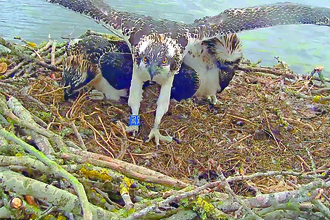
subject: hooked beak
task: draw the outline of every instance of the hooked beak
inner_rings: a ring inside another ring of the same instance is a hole
[[[64,100],[67,102],[69,100],[70,96],[69,94],[65,93],[64,94]]]
[[[79,92],[80,91],[73,92],[71,88],[71,87],[64,89],[64,100],[67,101],[70,99],[74,99],[78,96]]]
[[[75,94],[72,94],[70,90],[72,90],[70,88],[66,88],[64,91],[64,100],[67,101]]]
[[[157,75],[158,75],[159,72],[157,64],[151,64],[150,66],[149,64],[148,70],[147,68],[149,74],[151,78],[151,80]]]

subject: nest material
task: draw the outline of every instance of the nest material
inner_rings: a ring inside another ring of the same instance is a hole
[[[154,143],[143,143],[143,138],[147,136],[153,124],[158,91],[156,86],[146,89],[140,112],[142,120],[141,131],[135,139],[126,136],[118,124],[128,124],[130,110],[129,106],[107,101],[96,101],[84,96],[72,103],[64,103],[62,92],[46,78],[40,79],[32,84],[28,94],[46,105],[52,107],[51,120],[45,123],[51,123],[50,129],[60,134],[67,125],[60,120],[75,121],[78,131],[82,132],[85,145],[89,151],[107,155],[117,158],[121,153],[123,147],[127,144],[127,150],[122,159],[129,162],[147,167],[186,181],[197,175],[196,170],[200,172],[219,169],[231,175],[240,172],[247,174],[272,170],[292,170],[306,172],[312,170],[307,148],[313,156],[316,167],[320,167],[328,163],[328,157],[330,151],[328,147],[330,131],[329,105],[302,99],[289,95],[282,91],[284,85],[287,90],[306,92],[310,91],[310,86],[306,86],[306,80],[292,83],[280,78],[274,79],[253,73],[248,74],[237,74],[228,89],[221,93],[219,98],[224,104],[220,106],[211,106],[206,102],[183,101],[178,103],[171,102],[168,114],[164,116],[160,127],[161,132],[176,136],[182,140],[181,144],[172,143],[168,144],[163,143],[160,149],[156,149]],[[261,182],[267,193],[267,187],[275,186],[273,182],[266,179]],[[76,135],[72,132],[68,132],[64,136],[76,143]],[[35,106],[28,109],[37,115]]]
[[[153,124],[159,88],[155,85],[146,88],[141,106],[141,128],[135,139],[125,133],[125,126],[128,122],[130,108],[125,104],[102,100],[92,100],[86,92],[73,102],[64,102],[63,91],[57,82],[61,80],[61,71],[52,71],[39,63],[39,67],[33,66],[34,78],[12,78],[4,73],[2,82],[3,92],[7,97],[16,96],[27,110],[45,123],[48,130],[80,146],[84,146],[90,152],[115,158],[162,173],[190,184],[202,184],[201,181],[214,181],[220,178],[220,172],[226,177],[264,173],[271,171],[292,171],[304,174],[324,174],[330,169],[329,159],[330,123],[329,90],[318,82],[292,73],[285,67],[263,68],[268,71],[260,72],[261,67],[255,67],[259,72],[253,72],[253,65],[241,65],[242,71],[237,72],[229,87],[217,96],[223,104],[218,106],[211,106],[204,99],[195,99],[178,102],[171,101],[169,112],[163,118],[160,127],[160,132],[175,136],[182,141],[180,145],[176,143],[163,144],[157,149],[153,143],[143,143],[143,138],[147,136]],[[297,189],[297,185],[310,182],[293,176],[281,177],[266,175],[246,181],[229,183],[235,195],[250,196],[260,192],[265,194]],[[9,56],[5,59],[12,76],[20,70],[12,70],[23,61]],[[54,59],[63,60],[61,53]],[[59,62],[57,68],[62,69]],[[9,85],[15,86],[14,90]]]

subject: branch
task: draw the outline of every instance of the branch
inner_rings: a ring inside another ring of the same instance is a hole
[[[114,213],[106,211],[102,209],[87,202],[88,209],[89,214],[76,205],[80,203],[78,197],[66,191],[57,188],[51,185],[43,183],[8,170],[0,170],[0,176],[2,181],[0,184],[7,191],[14,191],[17,193],[24,195],[30,195],[43,201],[51,204],[56,206],[60,210],[70,212],[77,215],[81,215],[83,213],[85,220],[87,215],[92,219],[98,220],[99,219],[118,219]]]
[[[57,135],[50,131],[43,128],[36,123],[32,120],[35,123],[31,123],[29,113],[17,100],[16,98],[12,97],[12,102],[16,103],[11,105],[14,109],[9,109],[6,104],[5,99],[4,97],[0,96],[0,114],[1,114],[8,117],[14,121],[18,124],[22,126],[30,129],[42,135],[52,139],[58,144],[61,150],[65,150],[65,145],[62,139]],[[28,117],[26,118],[30,121],[27,121],[16,116],[12,111],[16,111],[16,107],[22,111],[19,111],[15,112],[23,117]],[[8,104],[10,103],[9,101]]]
[[[276,205],[280,203],[285,203],[289,202],[294,203],[301,203],[311,201],[313,201],[319,193],[319,188],[330,188],[330,181],[325,182],[321,180],[317,180],[301,187],[299,190],[279,192],[270,194],[262,195],[247,199],[243,199],[244,203],[248,205],[249,207],[254,208],[265,208]],[[239,203],[235,202],[236,203],[220,201],[222,202],[217,202],[213,203],[218,209],[226,213],[229,212],[233,212],[237,210],[241,207]]]
[[[168,186],[176,187],[181,188],[187,187],[189,184],[183,182],[160,173],[143,167],[131,164],[126,162],[102,155],[72,148],[67,148],[70,152],[81,157],[79,162],[85,162],[93,164],[99,166],[108,167],[122,173],[127,176],[133,178],[147,182],[154,183],[162,184]],[[61,158],[69,160],[77,156],[67,154],[61,154]]]
[[[88,200],[83,187],[81,183],[73,176],[65,170],[59,165],[53,161],[49,159],[43,154],[32,146],[26,143],[11,133],[6,131],[5,129],[0,129],[0,135],[6,138],[6,139],[14,142],[21,146],[28,152],[50,167],[54,174],[60,175],[61,176],[66,179],[72,184],[76,191],[79,197],[83,211],[84,219],[87,220],[91,220],[92,218],[92,213],[91,213],[89,205]]]

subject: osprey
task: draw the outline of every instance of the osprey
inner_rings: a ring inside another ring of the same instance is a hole
[[[148,80],[156,82],[161,85],[160,94],[157,103],[156,115],[154,125],[148,137],[148,141],[154,138],[158,146],[160,140],[169,142],[174,139],[169,136],[164,136],[159,133],[159,125],[163,116],[167,112],[169,105],[170,95],[174,77],[179,71],[183,61],[189,51],[193,51],[197,48],[201,48],[206,45],[212,47],[212,44],[217,44],[215,38],[226,34],[241,32],[241,31],[267,27],[278,25],[299,24],[313,24],[317,25],[330,26],[330,8],[309,6],[287,2],[243,8],[228,9],[215,16],[209,16],[196,20],[192,23],[188,24],[180,22],[176,22],[164,19],[160,20],[153,19],[152,17],[116,10],[106,4],[101,0],[47,0],[50,2],[59,4],[72,10],[86,15],[102,23],[115,34],[124,39],[127,43],[132,53],[133,65],[133,71],[128,103],[131,108],[133,116],[138,116],[142,97],[142,91],[143,82]],[[138,130],[138,125],[135,124],[128,126],[127,131],[131,131],[135,134]],[[201,76],[205,74],[215,75],[202,68],[203,72],[197,74]],[[199,94],[208,93],[210,89],[199,90]],[[211,96],[215,94],[219,89],[217,86],[212,92]],[[219,68],[227,69],[231,67],[225,65]]]
[[[62,84],[65,88],[64,93],[64,99],[67,100],[75,95],[88,84],[98,90],[104,93],[107,99],[118,101],[122,97],[126,97],[130,85],[132,72],[132,60],[130,51],[125,41],[121,40],[112,40],[108,38],[94,35],[90,35],[81,39],[77,39],[69,42],[67,46],[67,56],[64,62],[64,66],[62,76]],[[111,79],[112,84],[109,84],[109,77],[114,77]],[[120,75],[120,79],[113,76]]]
[[[122,97],[127,97],[127,90],[129,90],[131,82],[133,65],[132,56],[125,41],[119,39],[113,40],[107,36],[89,35],[79,39],[74,39],[68,43],[66,52],[67,56],[64,62],[64,66],[62,74],[62,86],[64,86],[64,98],[66,101],[70,98],[74,98],[80,90],[84,89],[88,85],[93,87],[104,94],[107,99],[118,101]],[[171,98],[178,101],[192,97],[199,87],[199,79],[197,73],[189,66],[182,64],[179,73],[175,77],[171,91]],[[148,86],[150,82],[145,82],[144,87]],[[187,82],[182,87],[182,81]]]
[[[125,97],[132,78],[132,66],[133,64],[131,54],[126,43],[119,39],[114,40],[109,38],[109,36],[90,35],[82,38],[73,40],[68,43],[67,50],[67,56],[64,62],[64,69],[62,75],[62,85],[67,88],[64,91],[64,98],[67,100],[75,95],[87,85],[89,85],[104,93],[107,99],[118,101],[120,97]],[[234,64],[237,64],[242,57],[242,53],[240,41],[235,34],[230,34],[211,41],[205,41],[201,50],[189,51],[180,69],[179,73],[175,75],[171,91],[171,98],[179,101],[190,98],[194,95],[198,96],[202,96],[206,94],[204,91],[208,88],[217,87],[219,93],[229,84],[234,74]],[[212,75],[202,74],[200,78],[196,71],[184,62],[186,59],[189,63],[191,59],[197,61],[189,64],[197,69],[206,69],[216,72]],[[216,99],[215,94],[209,93],[213,95],[210,99]],[[216,89],[210,89],[211,93]]]

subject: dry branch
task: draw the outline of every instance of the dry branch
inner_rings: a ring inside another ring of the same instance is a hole
[[[134,165],[129,163],[102,155],[97,154],[89,152],[86,152],[72,148],[68,148],[72,155],[66,154],[62,154],[61,157],[68,160],[72,159],[75,157],[80,156],[78,161],[85,163],[90,163],[95,165],[100,166],[108,167],[124,174],[130,177],[147,182],[154,183],[162,184],[163,185],[181,188],[189,186],[188,184],[155,171],[139,166]]]
[[[89,220],[92,219],[92,214],[89,207],[88,200],[82,185],[79,181],[60,166],[56,163],[55,162],[48,159],[47,157],[37,150],[32,146],[27,144],[11,133],[6,131],[5,129],[1,129],[0,131],[0,135],[7,139],[8,140],[16,143],[22,147],[31,154],[50,167],[54,174],[61,175],[62,177],[67,179],[72,185],[75,189],[79,197],[83,211],[83,215],[85,220]]]
[[[59,189],[55,187],[17,174],[11,171],[1,170],[0,172],[0,176],[2,180],[1,185],[5,190],[9,190],[14,191],[22,195],[31,195],[35,197],[43,200],[47,203],[50,203],[56,206],[59,210],[71,212],[80,215],[81,212],[83,212],[84,216],[88,216],[92,219],[114,219],[115,215],[112,213],[101,209],[87,202],[88,210],[90,210],[90,214],[85,214],[81,209],[79,205],[80,201],[77,196],[71,194],[63,190]]]

